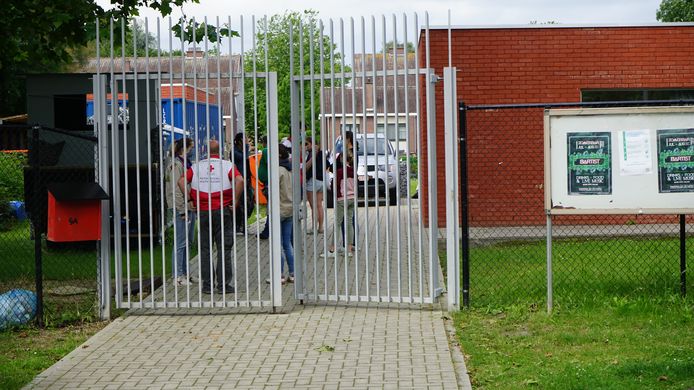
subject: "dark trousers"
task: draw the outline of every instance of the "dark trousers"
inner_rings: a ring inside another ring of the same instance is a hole
[[[220,210],[200,211],[200,237],[201,253],[200,255],[202,284],[203,288],[210,288],[212,284],[220,288],[225,284],[228,286],[233,286],[232,275],[232,249],[234,241],[234,224],[231,211],[227,208],[223,208],[224,226],[224,232],[221,225],[222,217]],[[217,249],[217,256],[215,278],[216,283],[212,283],[210,279],[211,275],[210,266],[213,265],[211,255],[213,244]],[[210,242],[210,218],[211,222],[212,239]],[[225,241],[222,246],[222,236]],[[224,261],[221,259],[224,252]],[[223,246],[224,250],[220,250]]]
[[[356,247],[356,238],[357,234],[356,225],[356,219],[355,214],[352,214],[351,221],[354,234],[353,239],[351,244]],[[346,248],[347,247],[346,238],[345,224],[347,220],[347,218],[345,218],[342,223],[341,225],[342,237],[343,246]]]

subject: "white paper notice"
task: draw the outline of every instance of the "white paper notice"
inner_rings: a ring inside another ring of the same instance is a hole
[[[619,147],[620,175],[624,176],[637,175],[644,175],[653,173],[653,164],[651,146],[650,130],[628,130],[619,133],[620,139],[618,143]]]

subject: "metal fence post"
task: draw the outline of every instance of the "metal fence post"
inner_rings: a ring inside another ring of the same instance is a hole
[[[468,188],[467,144],[467,107],[463,101],[459,106],[459,165],[460,163],[459,182],[460,204],[462,217],[461,230],[461,245],[462,267],[462,294],[464,307],[470,308],[470,298],[469,294],[470,286],[470,273],[469,266],[470,258],[469,211]]]
[[[38,327],[44,328],[43,309],[43,287],[42,254],[41,250],[42,244],[41,232],[39,220],[42,216],[38,211],[42,200],[40,196],[41,191],[40,178],[39,139],[39,134],[40,126],[35,124],[32,128],[32,160],[31,162],[33,177],[32,221],[34,230],[35,281],[36,287],[37,305],[36,318]]]
[[[680,288],[682,297],[686,297],[686,216],[683,214],[679,215],[680,233]]]
[[[460,296],[459,231],[460,222],[459,203],[458,151],[455,144],[458,139],[458,132],[455,101],[457,101],[456,92],[456,68],[447,66],[444,70],[444,116],[445,138],[446,186],[445,190],[446,200],[446,225],[447,271],[448,311],[458,310],[460,306]]]

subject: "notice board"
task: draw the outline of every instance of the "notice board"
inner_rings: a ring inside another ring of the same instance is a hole
[[[694,107],[641,107],[627,108],[550,109],[545,111],[545,209],[551,214],[688,214],[694,213]]]

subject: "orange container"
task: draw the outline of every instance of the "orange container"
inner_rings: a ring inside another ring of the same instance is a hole
[[[258,180],[256,185],[257,172],[257,168],[259,164],[262,157],[262,152],[259,152],[254,155],[248,157],[250,163],[251,175],[251,182],[253,187],[259,204],[266,205],[267,201],[266,197],[263,195],[262,190],[264,188],[264,184]]]
[[[48,217],[47,240],[55,242],[93,241],[101,239],[101,200],[109,198],[99,185],[95,183],[61,183],[48,186]]]

